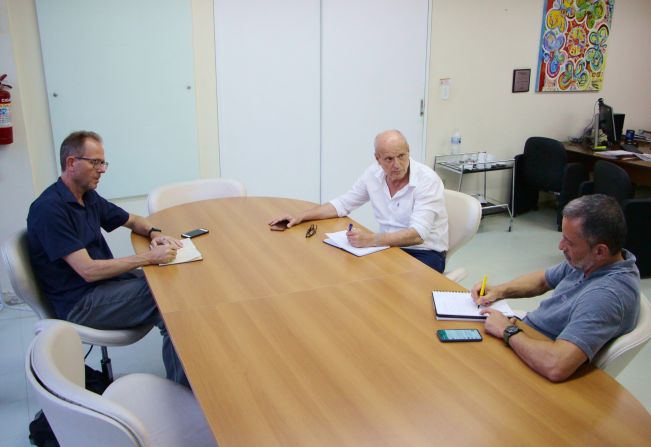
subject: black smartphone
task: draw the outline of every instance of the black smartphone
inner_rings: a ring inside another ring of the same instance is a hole
[[[181,236],[185,238],[192,238],[205,234],[209,233],[210,232],[206,229],[202,228],[198,228],[187,232],[182,233]]]
[[[283,231],[287,229],[287,225],[290,221],[287,219],[283,219],[270,226],[270,230],[277,231]]]
[[[483,340],[482,336],[477,329],[444,329],[440,330],[437,330],[437,336],[441,342],[478,342]]]

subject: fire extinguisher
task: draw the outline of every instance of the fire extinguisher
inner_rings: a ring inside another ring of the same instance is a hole
[[[11,120],[11,93],[7,90],[13,88],[9,85],[1,82],[8,76],[4,74],[0,76],[0,145],[4,145],[13,143],[13,132]]]

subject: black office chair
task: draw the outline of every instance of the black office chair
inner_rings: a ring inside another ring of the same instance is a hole
[[[588,178],[586,169],[581,163],[568,163],[564,145],[560,142],[551,138],[539,137],[531,137],[526,140],[523,154],[519,154],[515,158],[513,215],[516,216],[525,212],[538,209],[538,197],[540,191],[552,192],[558,199],[557,226],[560,232],[562,217],[562,209],[570,201],[578,196],[580,184]]]
[[[633,199],[634,189],[627,172],[622,168],[613,163],[601,160],[595,163],[593,180],[582,183],[580,189],[581,195],[597,193],[605,194],[614,197],[622,207],[627,224],[628,233],[624,247],[636,256],[638,268],[642,277],[651,276],[651,235],[648,224],[651,220],[651,198]]]
[[[625,201],[632,198],[634,194],[634,189],[628,174],[624,169],[617,165],[608,161],[600,160],[595,163],[594,168],[593,180],[584,182],[580,186],[580,195],[597,194],[604,194],[615,198],[622,207]]]

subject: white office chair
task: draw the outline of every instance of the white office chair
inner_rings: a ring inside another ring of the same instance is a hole
[[[218,198],[231,197],[246,196],[246,191],[244,186],[240,181],[218,178],[220,179],[203,179],[177,183],[161,186],[151,191],[148,197],[148,209],[151,214],[176,205],[198,201]]]
[[[600,350],[593,360],[593,365],[605,371],[616,378],[621,372],[631,361],[651,338],[651,305],[646,297],[641,292],[640,297],[640,311],[636,326],[632,331],[617,338],[611,341]]]
[[[65,446],[125,447],[136,446],[176,447],[181,446],[205,447],[217,445],[200,408],[190,389],[163,378],[148,374],[131,374],[117,379],[100,395],[84,389],[84,361],[81,340],[71,323],[58,321],[37,334],[30,346],[26,357],[25,368],[28,381],[35,391],[38,400],[59,443]]]
[[[448,216],[448,232],[449,246],[447,254],[446,261],[476,234],[482,217],[482,210],[480,202],[470,195],[455,191],[445,189],[444,193],[446,208]],[[457,282],[463,279],[467,274],[464,268],[459,268],[445,273],[446,277]]]
[[[41,289],[37,279],[34,274],[29,256],[27,234],[26,230],[21,230],[5,241],[2,246],[2,258],[15,294],[31,307],[40,320],[36,325],[35,332],[39,332],[58,321],[53,309]],[[132,344],[144,337],[153,327],[149,324],[130,329],[110,330],[100,330],[74,324],[75,329],[80,335],[84,343],[97,345],[101,346],[102,354],[101,367],[109,380],[114,380],[107,347],[122,346]]]

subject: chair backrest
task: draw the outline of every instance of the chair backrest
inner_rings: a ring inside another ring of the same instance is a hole
[[[159,187],[150,192],[148,199],[148,209],[150,214],[154,213],[173,206],[203,200],[229,197],[246,196],[246,191],[244,185],[239,181],[219,178],[221,179],[203,179],[176,183]]]
[[[40,319],[51,318],[56,318],[54,311],[52,307],[42,291],[31,264],[28,246],[27,231],[23,229],[13,235],[4,242],[2,246],[2,257],[13,289],[17,296],[30,306]]]
[[[448,259],[455,252],[467,242],[476,234],[481,220],[482,210],[480,202],[470,195],[459,192],[445,189],[444,192],[446,208],[448,216],[448,230],[449,246],[447,255]]]
[[[564,175],[564,170],[567,163],[567,157],[565,149],[562,143],[554,139],[543,137],[531,137],[526,140],[524,148],[524,157],[523,176],[528,184],[542,191],[549,191],[560,192],[562,188]]]
[[[646,297],[640,293],[640,310],[636,326],[631,332],[622,335],[611,341],[599,351],[593,360],[593,364],[599,368],[603,369],[615,378],[630,362],[651,338],[651,305]]]
[[[60,444],[67,446],[145,446],[147,441],[144,429],[135,421],[133,416],[118,405],[84,388],[84,368],[83,351],[80,337],[71,325],[64,321],[50,326],[35,337],[26,356],[25,369],[28,381],[36,392],[37,398]]]
[[[623,168],[613,163],[603,160],[595,162],[594,171],[594,183],[593,194],[604,194],[614,198],[622,205],[624,201],[633,197],[633,187],[628,174]]]

